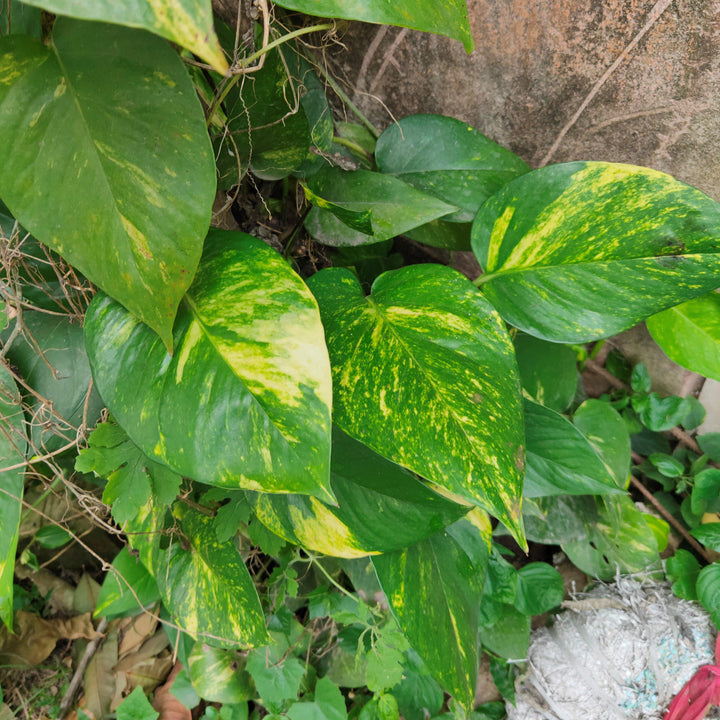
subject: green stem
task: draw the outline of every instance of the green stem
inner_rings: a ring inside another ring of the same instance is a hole
[[[348,148],[357,154],[368,159],[372,158],[371,154],[369,153],[363,148],[358,144],[352,141],[342,137],[338,136],[333,136],[332,141],[336,144],[344,146]]]
[[[359,599],[339,584],[327,571],[321,564],[316,557],[305,550],[311,563],[316,566],[332,585],[342,593],[355,600]]]

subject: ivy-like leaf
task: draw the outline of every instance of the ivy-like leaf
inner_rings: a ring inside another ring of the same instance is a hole
[[[163,37],[191,51],[211,65],[220,73],[226,73],[228,66],[214,31],[211,0],[134,0],[130,3],[113,0],[23,0],[26,4],[40,7],[52,13],[86,20],[103,21],[147,30]]]
[[[23,466],[10,470],[0,471],[0,547],[0,614],[0,618],[11,631],[13,614],[13,583],[15,559],[22,506],[23,482],[25,468]],[[0,468],[10,468],[22,463],[26,453],[27,445],[22,406],[19,393],[12,375],[4,365],[0,364]]]
[[[54,25],[52,45],[47,46],[25,36],[0,37],[0,166],[0,195],[21,224],[156,331],[170,349],[172,327],[178,304],[194,275],[209,222],[215,191],[215,174],[213,156],[200,105],[182,61],[166,42],[140,30],[61,18]]]
[[[662,310],[716,288],[720,271],[720,205],[699,191],[660,172],[646,168],[599,162],[575,162],[542,168],[512,180],[482,206],[474,222],[472,245],[485,274],[478,281],[485,295],[508,322],[532,335],[557,342],[583,342],[615,334]]]
[[[444,216],[443,221],[460,222],[471,222],[481,205],[507,182],[529,170],[528,165],[513,153],[492,141],[467,124],[454,118],[439,115],[421,114],[407,117],[390,125],[378,138],[375,155],[380,172],[393,175],[422,191],[460,208],[457,212]]]
[[[404,550],[373,557],[372,561],[383,589],[401,628],[414,649],[421,657],[432,674],[463,708],[471,709],[478,672],[478,636],[480,601],[482,596],[490,544],[491,528],[485,515],[485,525],[476,529],[476,533],[483,538],[487,551],[484,558],[473,561],[453,535],[445,532],[438,534]],[[457,524],[467,524],[472,520],[464,519]]]
[[[468,508],[449,501],[428,489],[408,471],[380,456],[336,427],[333,432],[331,475],[332,489],[338,503],[336,508],[311,497],[285,494],[249,494],[257,518],[275,533],[292,543],[332,556],[349,558],[402,549],[438,532],[467,512]]]
[[[120,425],[144,452],[182,474],[212,485],[275,492],[309,493],[333,503],[329,480],[331,382],[329,362],[317,305],[309,290],[286,262],[263,242],[243,234],[213,230],[207,238],[202,265],[183,302],[174,331],[175,355],[169,356],[161,342],[129,313],[106,297],[97,297],[88,310],[85,327],[88,354],[98,391]]]
[[[336,267],[319,272],[308,281],[320,304],[332,366],[335,410],[333,419],[343,430],[386,457],[410,469],[460,497],[493,513],[523,542],[519,507],[524,453],[519,381],[512,345],[500,318],[466,278],[448,267],[427,264],[411,266],[381,274],[374,283],[371,295],[366,298],[356,277],[350,271]]]
[[[465,0],[435,0],[431,3],[414,0],[395,0],[391,3],[381,0],[281,0],[275,4],[286,8],[321,17],[334,17],[373,23],[397,25],[423,31],[438,33],[461,41],[468,53],[473,50],[474,44],[469,24]]]

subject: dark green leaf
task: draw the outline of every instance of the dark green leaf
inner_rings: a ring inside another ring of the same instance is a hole
[[[697,584],[697,592],[698,600],[708,612],[716,628],[720,628],[720,563],[716,562],[703,568],[698,575]]]
[[[154,579],[142,564],[128,552],[127,548],[123,548],[113,561],[111,568],[106,575],[100,590],[94,613],[95,617],[107,617],[111,620],[115,617],[130,616],[137,614],[144,608],[148,608],[161,598]]]
[[[595,497],[589,496],[549,496],[535,499],[525,499],[523,505],[524,519],[528,539],[545,544],[563,544],[575,541],[587,540],[588,534],[598,519],[598,509]]]
[[[8,349],[7,357],[20,371],[24,380],[37,394],[27,398],[32,418],[30,437],[33,453],[38,455],[55,451],[71,442],[76,438],[77,429],[84,420],[90,428],[95,424],[103,407],[97,392],[91,389],[91,373],[84,345],[82,327],[68,318],[25,310],[22,315],[22,325],[26,334],[16,338]]]
[[[632,371],[631,378],[631,387],[635,392],[646,393],[650,392],[651,386],[651,379],[648,371],[645,365],[642,362],[635,365]]]
[[[509,323],[535,336],[559,342],[583,342],[615,334],[660,311],[715,289],[720,265],[720,205],[702,193],[658,171],[626,165],[590,162],[576,162],[545,167],[512,180],[482,206],[473,225],[473,248],[486,274],[480,280],[483,292]]]
[[[38,530],[35,534],[34,539],[38,544],[44,548],[53,549],[61,547],[69,542],[72,538],[68,531],[64,528],[56,525],[46,525]]]
[[[403,233],[409,238],[417,242],[434,247],[445,248],[450,250],[467,251],[471,250],[470,237],[471,223],[463,223],[448,222],[441,218],[412,229]]]
[[[693,513],[698,516],[702,516],[705,513],[712,513],[720,511],[720,469],[716,468],[708,468],[697,474],[694,479],[691,497],[691,508]]]
[[[375,154],[378,168],[382,173],[394,175],[416,188],[461,209],[443,218],[446,222],[471,222],[482,204],[510,180],[528,171],[529,167],[512,152],[495,143],[462,121],[447,116],[419,114],[407,117],[390,125],[379,137]]]
[[[524,493],[525,497],[539,497],[549,495],[576,495],[617,493],[621,491],[590,443],[576,427],[560,414],[525,398],[525,425],[527,449]]]
[[[27,440],[20,396],[12,374],[4,365],[0,363],[0,464],[2,479],[0,487],[0,618],[11,631],[13,614],[13,583],[15,559],[22,506],[24,467],[23,462],[27,447]]]
[[[318,209],[335,214],[339,220],[348,225],[353,218],[352,229],[372,230],[373,236],[367,236],[365,242],[375,242],[388,239],[455,211],[457,207],[418,190],[394,177],[365,170],[345,171],[335,167],[325,167],[307,179],[306,186],[315,202]],[[306,222],[309,232],[320,241],[329,244],[335,244],[330,237],[319,237],[314,230],[317,221],[311,214]],[[371,228],[366,224],[371,218]],[[338,244],[357,244],[342,242]]]
[[[288,720],[345,720],[347,713],[343,696],[338,687],[332,681],[325,677],[318,680],[316,685],[313,702],[296,703],[290,707],[287,713]]]
[[[329,201],[315,194],[307,185],[303,185],[304,192],[307,200],[316,207],[330,212],[339,220],[350,228],[366,235],[373,236],[372,212],[371,209],[357,211]],[[378,241],[374,237],[373,241]]]
[[[473,701],[478,669],[478,615],[487,561],[482,565],[474,564],[452,536],[446,533],[441,533],[401,551],[373,557],[373,562],[383,589],[401,628],[414,649],[422,658],[429,670],[462,707],[469,709]],[[489,546],[491,530],[486,520],[484,525],[476,526],[478,532]],[[475,515],[473,522],[479,522],[480,515]],[[472,522],[464,518],[460,523]]]
[[[678,460],[670,455],[663,453],[652,453],[648,459],[653,466],[657,468],[660,473],[666,477],[673,478],[681,476],[684,471],[684,465]]]
[[[516,666],[490,654],[489,659],[491,675],[496,687],[502,696],[514,704],[515,700],[515,688]],[[505,717],[504,713],[500,717]]]
[[[503,605],[501,615],[492,625],[482,627],[480,631],[480,638],[484,647],[503,658],[515,660],[525,659],[529,645],[530,627],[531,621],[530,616],[521,613],[514,607],[510,605]]]
[[[689,401],[685,398],[671,396],[662,398],[654,392],[647,395],[639,395],[633,396],[632,401],[633,408],[644,425],[653,432],[661,432],[666,431],[680,424],[692,409]]]
[[[647,319],[647,327],[654,339],[669,358],[686,368],[716,380],[720,380],[720,295],[714,292],[680,304]]]
[[[567,410],[574,398],[577,391],[579,376],[576,355],[571,348],[560,344],[547,342],[526,334],[518,334],[513,341],[523,387],[531,397],[539,403],[553,410],[560,412]]]
[[[84,322],[88,351],[97,388],[116,419],[146,454],[163,462],[181,474],[213,485],[269,491],[308,493],[333,501],[329,491],[330,415],[331,393],[329,364],[317,304],[305,285],[282,258],[263,242],[243,234],[215,230],[208,236],[200,272],[183,302],[175,329],[175,352],[171,359],[152,333],[116,303],[101,296],[92,302]]]
[[[272,662],[266,655],[266,649],[253,650],[248,656],[247,669],[252,676],[263,704],[273,713],[280,712],[285,701],[296,699],[299,693],[300,684],[305,674],[305,669],[298,659],[292,656],[285,657],[277,662]]]
[[[426,667],[415,651],[411,649],[406,654],[402,681],[390,690],[396,700],[403,717],[407,720],[425,720],[426,714],[432,717],[438,714],[443,704],[444,698],[442,690],[436,681],[429,675]]]
[[[102,21],[148,30],[190,50],[221,73],[227,72],[228,66],[214,32],[211,4],[209,0],[135,0],[129,3],[119,3],[114,0],[23,0],[28,4],[37,6],[53,13],[87,20]]]
[[[41,36],[41,14],[40,10],[29,6],[19,0],[4,0],[0,5],[0,35],[21,34],[25,34],[39,39]]]
[[[514,601],[515,607],[522,613],[526,615],[539,615],[559,606],[564,596],[564,588],[562,576],[556,569],[547,563],[539,562],[534,562],[521,567],[517,573],[517,590]]]
[[[667,577],[672,583],[672,591],[679,597],[688,600],[695,601],[698,599],[697,594],[697,579],[701,569],[700,564],[694,555],[688,551],[679,548],[672,557],[668,558],[666,565]]]
[[[373,23],[397,25],[423,31],[438,33],[461,41],[467,52],[471,52],[474,45],[467,15],[465,0],[437,0],[431,3],[408,0],[397,0],[392,3],[376,0],[281,0],[277,4],[286,8],[321,17],[334,17]]]
[[[356,557],[370,553],[392,551],[411,545],[439,531],[466,513],[469,508],[450,502],[433,492],[406,470],[386,460],[335,427],[333,433],[333,446],[331,466],[331,486],[339,506],[330,506],[311,497],[296,495],[251,494],[250,499],[258,519],[274,532],[294,544],[329,555],[343,557]]]
[[[215,191],[214,162],[201,108],[182,61],[165,41],[138,30],[61,18],[56,21],[50,47],[23,36],[0,37],[0,64],[9,70],[0,83],[0,166],[0,194],[21,224],[158,332],[169,349],[177,305],[191,281],[201,253],[203,238],[208,227]]]
[[[690,533],[692,535],[706,547],[716,552],[720,552],[720,522],[712,522],[703,524],[691,530]]]
[[[713,433],[706,433],[697,437],[697,441],[702,451],[710,457],[710,459],[716,462],[720,462],[720,433],[717,432]]]
[[[696,429],[705,421],[706,415],[706,411],[703,405],[698,399],[691,395],[687,395],[686,399],[689,403],[691,409],[685,417],[681,420],[681,424],[684,429],[690,431]]]
[[[599,457],[610,473],[618,487],[623,488],[627,486],[629,478],[631,461],[631,451],[630,438],[625,424],[621,416],[607,403],[593,399],[586,401],[577,409],[573,418],[573,422],[595,449]]]
[[[410,469],[464,499],[488,509],[522,541],[519,505],[523,457],[519,383],[512,345],[500,319],[467,279],[450,268],[430,264],[410,266],[380,275],[367,299],[352,272],[338,268],[320,271],[308,281],[320,305],[333,370],[334,420],[343,430],[386,457]]]
[[[207,702],[229,703],[233,704],[240,703],[252,698],[254,694],[254,688],[249,674],[245,671],[237,668],[238,664],[238,659],[235,653],[230,651],[212,647],[199,641],[193,648],[188,659],[189,671],[193,686],[199,695]]]

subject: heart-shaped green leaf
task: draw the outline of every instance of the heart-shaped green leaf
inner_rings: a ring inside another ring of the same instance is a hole
[[[12,374],[4,365],[0,364],[0,469],[1,480],[0,485],[0,555],[0,618],[11,631],[13,615],[13,583],[16,551],[22,506],[24,466],[16,467],[22,463],[27,449],[27,440],[20,396]]]
[[[441,34],[461,41],[467,52],[472,52],[474,45],[472,34],[469,24],[465,0],[433,0],[433,2],[417,2],[417,0],[395,0],[391,3],[384,0],[281,0],[275,4],[286,8],[321,17],[333,17],[373,23],[397,25],[423,31]]]
[[[376,278],[371,295],[366,298],[356,277],[348,270],[337,268],[322,270],[308,281],[319,302],[332,364],[335,412],[334,420],[343,430],[383,455],[470,502],[486,508],[508,526],[522,542],[519,504],[524,453],[519,380],[511,341],[498,315],[463,275],[447,267],[425,264],[387,272]]]
[[[156,331],[170,348],[172,327],[178,304],[194,275],[209,222],[215,190],[214,162],[201,108],[183,63],[165,41],[140,30],[61,18],[55,23],[52,45],[46,46],[25,36],[0,37],[0,157],[0,195],[21,224]]]
[[[478,635],[480,607],[490,547],[491,527],[482,513],[474,512],[474,517],[460,520],[456,525],[473,525],[473,530],[484,546],[484,553],[468,553],[451,531],[455,526],[404,550],[372,557],[372,561],[382,588],[403,632],[414,649],[421,657],[432,674],[464,709],[472,707],[478,672]]]
[[[473,249],[486,273],[476,281],[500,314],[510,323],[535,336],[558,342],[582,342],[612,335],[664,309],[712,290],[720,283],[720,205],[697,190],[655,170],[611,163],[577,162],[544,167],[511,181],[481,207],[473,226]]]
[[[332,490],[338,503],[338,507],[331,507],[314,498],[301,495],[277,494],[250,495],[254,511],[260,521],[271,530],[288,541],[314,551],[337,557],[355,557],[401,549],[417,542],[441,530],[466,513],[469,508],[451,502],[431,491],[405,469],[383,458],[336,427],[333,432],[331,472]]]
[[[376,161],[380,172],[394,175],[421,191],[426,192],[450,204],[458,206],[460,210],[444,217],[444,221],[471,222],[481,205],[510,180],[528,171],[527,164],[510,151],[495,143],[462,121],[447,116],[423,114],[410,116],[390,125],[377,140]]]
[[[279,255],[262,242],[247,235],[213,230],[208,237],[200,270],[180,309],[174,333],[175,353],[170,357],[159,339],[118,304],[103,296],[95,299],[87,312],[85,328],[88,356],[99,393],[123,429],[146,454],[167,464],[179,473],[210,484],[263,491],[312,494],[332,502],[329,479],[331,382],[329,364],[317,304],[306,286]]]
[[[228,66],[214,31],[211,0],[134,0],[130,2],[118,2],[114,0],[23,0],[27,4],[37,6],[53,13],[86,20],[101,21],[148,30],[190,50],[221,73],[226,73]]]
[[[710,378],[720,381],[720,294],[711,293],[680,304],[647,319],[647,326],[653,338],[669,358],[686,368]]]

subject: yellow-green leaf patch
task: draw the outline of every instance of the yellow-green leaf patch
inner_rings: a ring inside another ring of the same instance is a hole
[[[557,342],[583,342],[615,334],[662,310],[715,288],[720,282],[720,205],[699,191],[660,172],[634,166],[594,162],[576,162],[545,167],[514,179],[485,203],[474,220],[472,246],[485,273],[477,282],[485,295],[508,322],[533,335]]]

